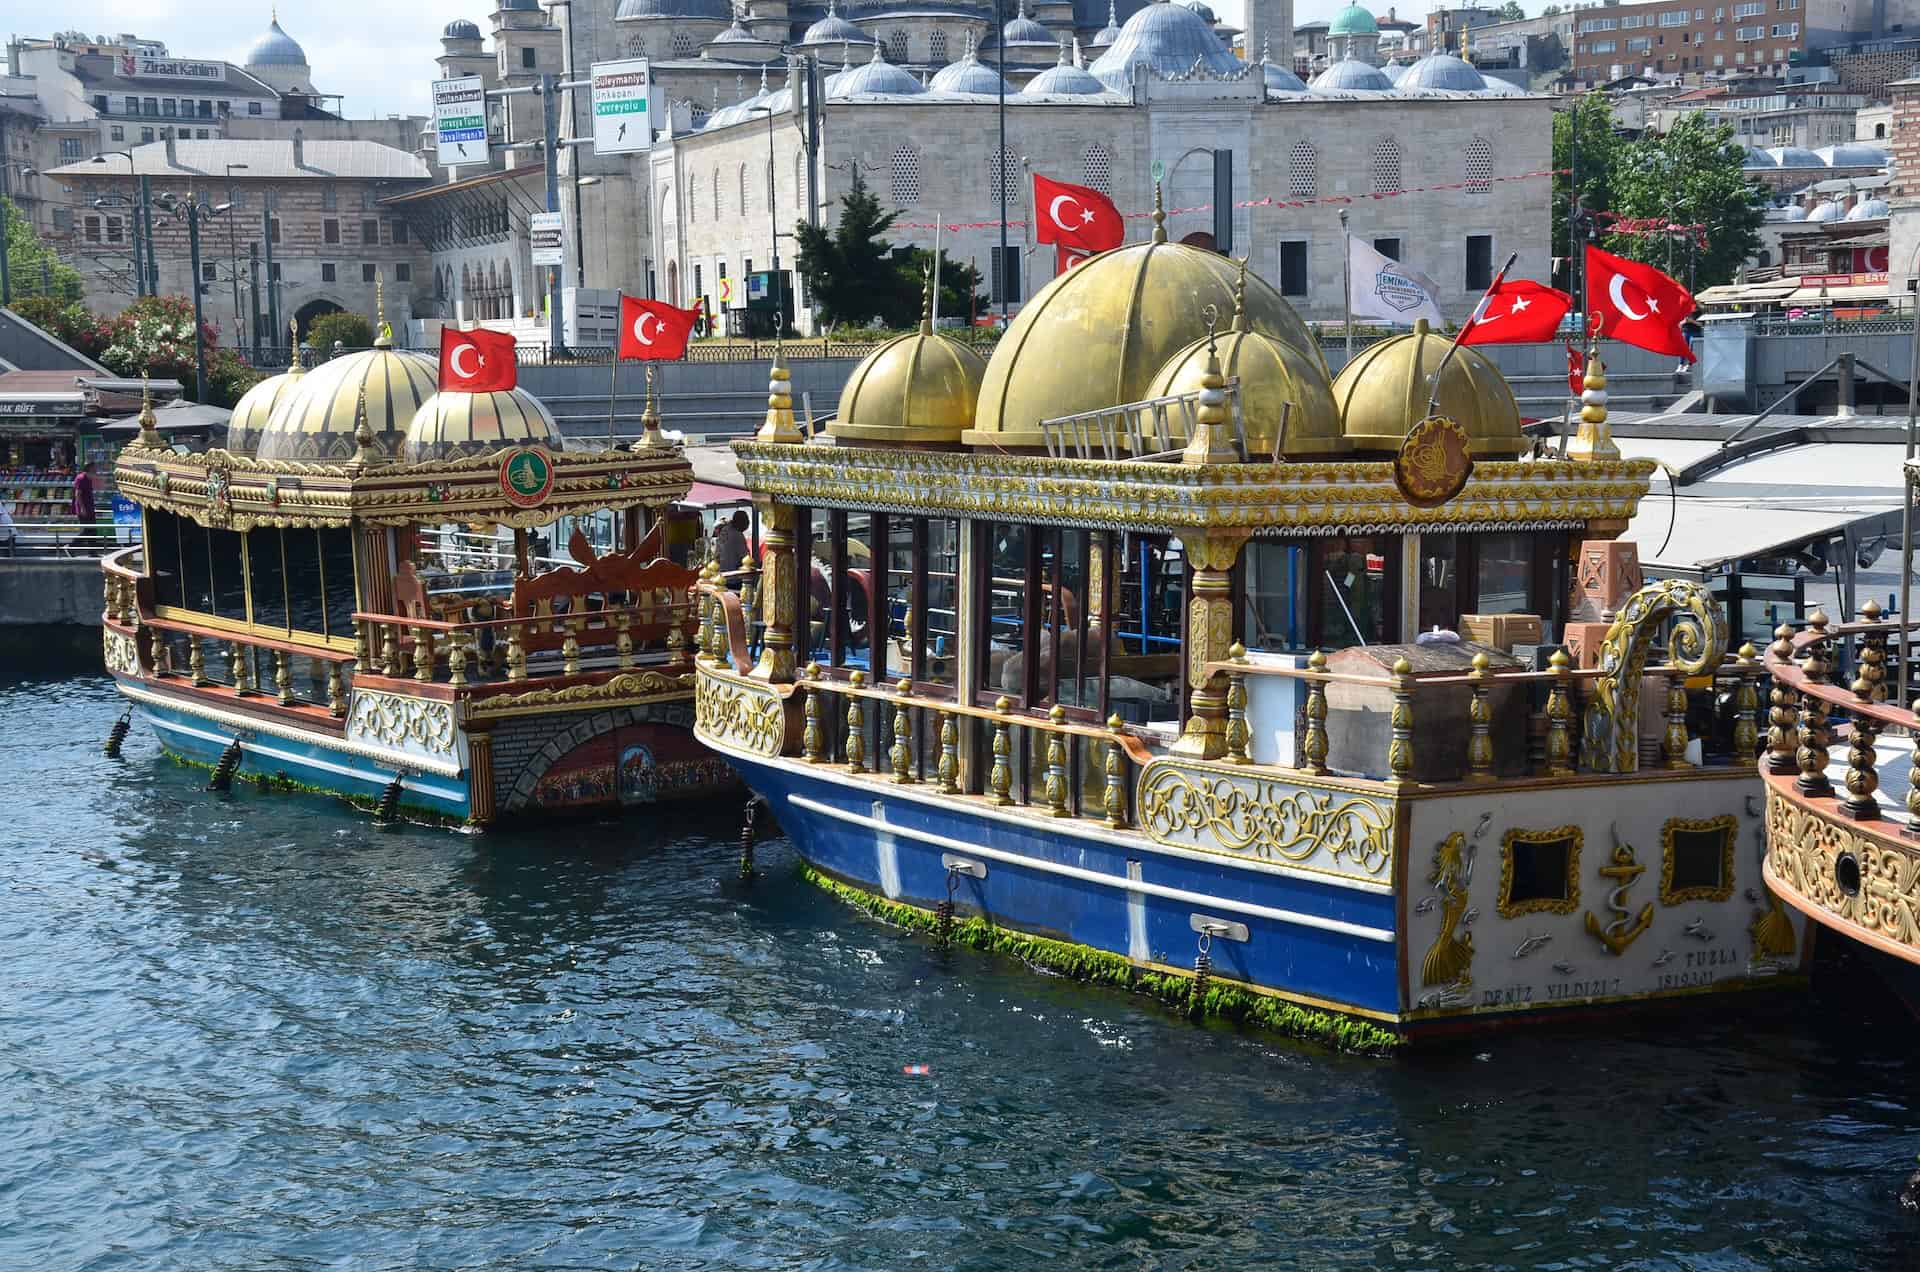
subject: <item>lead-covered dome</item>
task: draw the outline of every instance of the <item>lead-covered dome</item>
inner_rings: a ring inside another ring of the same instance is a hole
[[[1812,152],[1829,167],[1883,167],[1888,161],[1888,152],[1881,148],[1867,143],[1852,142],[1822,147]]]
[[[1433,52],[1413,63],[1403,75],[1393,78],[1392,85],[1400,91],[1433,90],[1480,92],[1486,88],[1486,80],[1477,69],[1462,59],[1445,52]]]
[[[621,0],[615,15],[616,21],[658,18],[704,19],[730,22],[734,15],[728,0]],[[525,8],[532,9],[537,7],[532,0],[527,0]],[[516,6],[503,2],[502,8],[511,8]]]
[[[1413,425],[1426,416],[1433,392],[1432,377],[1453,346],[1452,339],[1431,333],[1425,320],[1418,321],[1413,332],[1391,338],[1360,351],[1333,383],[1333,394],[1346,440],[1355,450],[1396,451]],[[1510,386],[1488,359],[1469,346],[1459,347],[1447,364],[1438,392],[1439,412],[1460,424],[1469,436],[1473,456],[1489,458],[1509,457],[1525,451],[1528,443],[1521,430],[1519,410]]]
[[[1329,24],[1328,35],[1332,37],[1358,35],[1377,35],[1379,30],[1376,20],[1368,10],[1358,4],[1351,4],[1336,14]]]
[[[924,315],[917,332],[885,341],[857,366],[839,397],[836,417],[827,423],[827,432],[837,440],[902,444],[953,444],[972,423],[986,366],[977,353],[957,340],[934,332],[930,318]]]
[[[467,19],[456,19],[446,24],[443,30],[443,39],[461,40],[478,39],[483,37],[478,25]]]
[[[1162,1],[1143,6],[1127,20],[1116,40],[1088,69],[1109,88],[1122,93],[1131,92],[1135,66],[1145,66],[1163,78],[1187,75],[1198,67],[1223,75],[1239,75],[1245,64],[1221,43],[1210,27],[1190,9]]]
[[[1080,65],[1078,45],[1076,40],[1073,58],[1069,60],[1066,43],[1061,43],[1058,63],[1034,77],[1022,90],[1024,96],[1084,96],[1099,95],[1107,91],[1105,84]]]
[[[254,452],[261,460],[342,461],[353,458],[357,449],[355,434],[363,389],[367,421],[376,454],[396,459],[402,451],[407,428],[422,403],[435,394],[438,367],[435,361],[422,355],[388,348],[383,340],[375,348],[331,360],[310,371],[275,404]]]
[[[1308,86],[1293,72],[1276,64],[1270,59],[1263,59],[1260,66],[1266,92],[1300,94],[1308,91]]]
[[[1166,241],[1163,227],[1156,225],[1154,239],[1097,255],[1052,280],[1028,302],[999,341],[988,364],[973,427],[961,437],[965,444],[1037,449],[1044,446],[1039,421],[1146,399],[1153,378],[1175,355],[1206,335],[1206,307],[1220,314],[1232,313],[1238,276],[1236,263],[1217,252]],[[1244,306],[1249,328],[1298,350],[1327,375],[1316,346],[1303,321],[1272,286],[1257,277],[1249,278]]]
[[[828,10],[825,16],[808,27],[800,42],[803,47],[859,44],[863,45],[875,43],[873,39],[837,13],[837,0],[829,0]]]
[[[1860,221],[1884,218],[1890,216],[1890,205],[1885,199],[1869,198],[1863,200],[1847,211],[1844,220],[1849,221]]]
[[[305,370],[296,359],[294,365],[286,372],[263,379],[245,392],[235,405],[229,418],[225,449],[235,455],[251,455],[255,453],[260,436],[278,402],[285,397],[304,375]]]
[[[1804,148],[1794,146],[1768,147],[1766,152],[1774,161],[1776,166],[1782,168],[1821,168],[1827,166],[1820,156]]]
[[[870,62],[835,75],[829,87],[829,97],[841,99],[864,95],[884,95],[907,96],[923,94],[928,89],[910,73],[887,62],[881,45],[877,42],[873,44]]]
[[[270,22],[269,30],[257,38],[248,51],[245,63],[248,68],[269,66],[306,67],[308,63],[303,48],[282,29],[276,18]]]
[[[1020,0],[1015,17],[1007,21],[1001,30],[1000,37],[1002,43],[1009,46],[1020,45],[1046,45],[1050,47],[1056,43],[1056,38],[1048,28],[1033,19],[1027,14],[1025,0]]]
[[[513,446],[538,445],[551,450],[565,449],[558,424],[546,406],[526,390],[517,387],[511,390],[485,393],[438,392],[419,406],[407,426],[401,457],[409,464],[490,454]]]
[[[998,96],[1002,91],[1012,96],[1017,90],[1004,82],[998,72],[978,59],[970,33],[965,54],[962,59],[943,68],[934,74],[929,86],[933,91]]]
[[[1839,204],[1829,199],[1824,199],[1811,208],[1806,217],[1806,221],[1819,223],[1840,221],[1845,213]]]
[[[1378,68],[1354,58],[1348,57],[1327,67],[1310,82],[1309,91],[1316,94],[1347,92],[1386,93],[1394,90],[1395,84]]]
[[[1106,25],[1094,35],[1090,43],[1092,48],[1103,49],[1109,47],[1117,41],[1121,33],[1116,14],[1115,0],[1109,0]]]

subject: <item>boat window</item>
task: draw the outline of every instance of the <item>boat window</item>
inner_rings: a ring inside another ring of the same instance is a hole
[[[351,638],[355,632],[352,615],[358,607],[356,601],[355,569],[352,533],[348,528],[322,528],[317,532],[325,607],[326,632],[330,637]]]
[[[960,527],[956,520],[916,520],[915,532],[916,576],[920,590],[914,601],[913,630],[921,635],[914,653],[914,679],[951,689],[955,686],[959,642],[957,628],[959,587]]]
[[[828,666],[834,662],[829,643],[832,600],[833,522],[845,515],[814,508],[810,513],[805,528],[807,563],[807,633],[804,645],[807,655],[801,662],[814,661]]]
[[[1036,699],[1029,696],[1026,651],[1029,627],[1037,624],[1037,592],[1030,593],[1029,580],[1038,573],[1038,538],[1028,526],[990,522],[979,527],[985,581],[982,611],[987,631],[977,646],[979,684],[982,700],[989,704],[1004,693],[1021,707]]]
[[[183,608],[201,613],[213,613],[212,586],[209,564],[207,529],[190,518],[180,517],[178,521],[180,557],[181,601]]]
[[[240,533],[224,529],[209,529],[207,535],[212,612],[224,618],[243,622],[247,620],[244,539]]]
[[[1473,601],[1472,612],[1481,614],[1538,613],[1531,600],[1535,556],[1550,552],[1550,547],[1531,534],[1504,532],[1478,536],[1477,599]]]
[[[1466,586],[1471,570],[1471,550],[1463,550],[1462,536],[1451,534],[1423,534],[1419,541],[1420,559],[1418,616],[1420,633],[1437,628],[1458,632],[1461,613],[1474,612],[1472,598]]]
[[[326,630],[320,566],[319,532],[305,529],[289,529],[282,532],[282,549],[288,604],[288,626],[293,630],[323,638]]]
[[[180,519],[175,514],[157,509],[146,509],[144,538],[149,573],[153,581],[155,605],[167,608],[183,608],[185,604],[182,588],[181,566]]]
[[[1316,601],[1312,614],[1310,641],[1316,648],[1338,649],[1360,644],[1382,644],[1398,639],[1397,580],[1400,540],[1383,536],[1345,536],[1313,541],[1313,572]]]
[[[1663,827],[1663,871],[1660,894],[1663,905],[1676,905],[1694,901],[1726,901],[1733,890],[1733,855],[1738,822],[1731,815],[1702,820],[1678,818],[1668,820]]]
[[[252,620],[256,625],[284,630],[288,628],[286,582],[281,529],[262,528],[247,532],[247,558],[249,570],[249,593],[252,609]]]
[[[1184,692],[1182,639],[1187,597],[1187,574],[1183,545],[1164,536],[1128,535],[1120,570],[1114,637],[1108,662],[1111,710],[1132,723],[1182,720]]]
[[[1283,651],[1303,649],[1306,638],[1309,588],[1309,545],[1256,539],[1243,552],[1243,572],[1242,643],[1251,650]]]
[[[885,519],[887,532],[884,555],[876,572],[883,593],[882,616],[886,637],[882,660],[889,681],[915,676],[914,627],[916,618],[913,601],[915,592],[914,573],[916,549],[924,547],[924,523],[914,519],[890,516]]]
[[[1104,580],[1110,577],[1108,535],[1079,529],[1045,529],[1042,550],[1046,590],[1042,597],[1039,685],[1042,706],[1064,705],[1070,714],[1090,723],[1103,720],[1106,704],[1106,652],[1105,641],[1107,598],[1102,594]]]
[[[1583,835],[1578,826],[1564,826],[1547,830],[1510,830],[1503,836],[1502,875],[1496,906],[1499,916],[1509,919],[1529,912],[1572,913],[1578,908],[1580,891],[1579,860]]]

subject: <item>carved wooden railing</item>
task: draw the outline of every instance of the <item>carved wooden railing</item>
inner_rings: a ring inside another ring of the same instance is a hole
[[[628,671],[640,666],[662,666],[682,673],[692,668],[688,634],[694,626],[692,601],[662,602],[649,597],[635,604],[573,609],[531,617],[455,621],[357,611],[353,616],[357,629],[355,657],[367,673],[457,687],[480,682],[527,682],[608,670]]]

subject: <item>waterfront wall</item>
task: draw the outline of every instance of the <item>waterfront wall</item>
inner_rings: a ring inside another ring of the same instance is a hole
[[[23,628],[55,625],[99,628],[103,604],[101,566],[96,558],[47,559],[0,558],[0,628]]]

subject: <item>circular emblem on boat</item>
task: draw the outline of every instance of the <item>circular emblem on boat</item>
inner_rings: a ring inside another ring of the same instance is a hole
[[[517,507],[532,508],[543,504],[552,492],[554,481],[554,467],[551,456],[540,447],[522,447],[507,452],[502,458],[498,472],[499,485],[505,498]]]
[[[1408,433],[1394,459],[1393,473],[1396,486],[1403,497],[1415,507],[1432,507],[1446,503],[1462,490],[1473,469],[1469,437],[1462,426],[1448,417],[1436,415],[1420,420]]]

